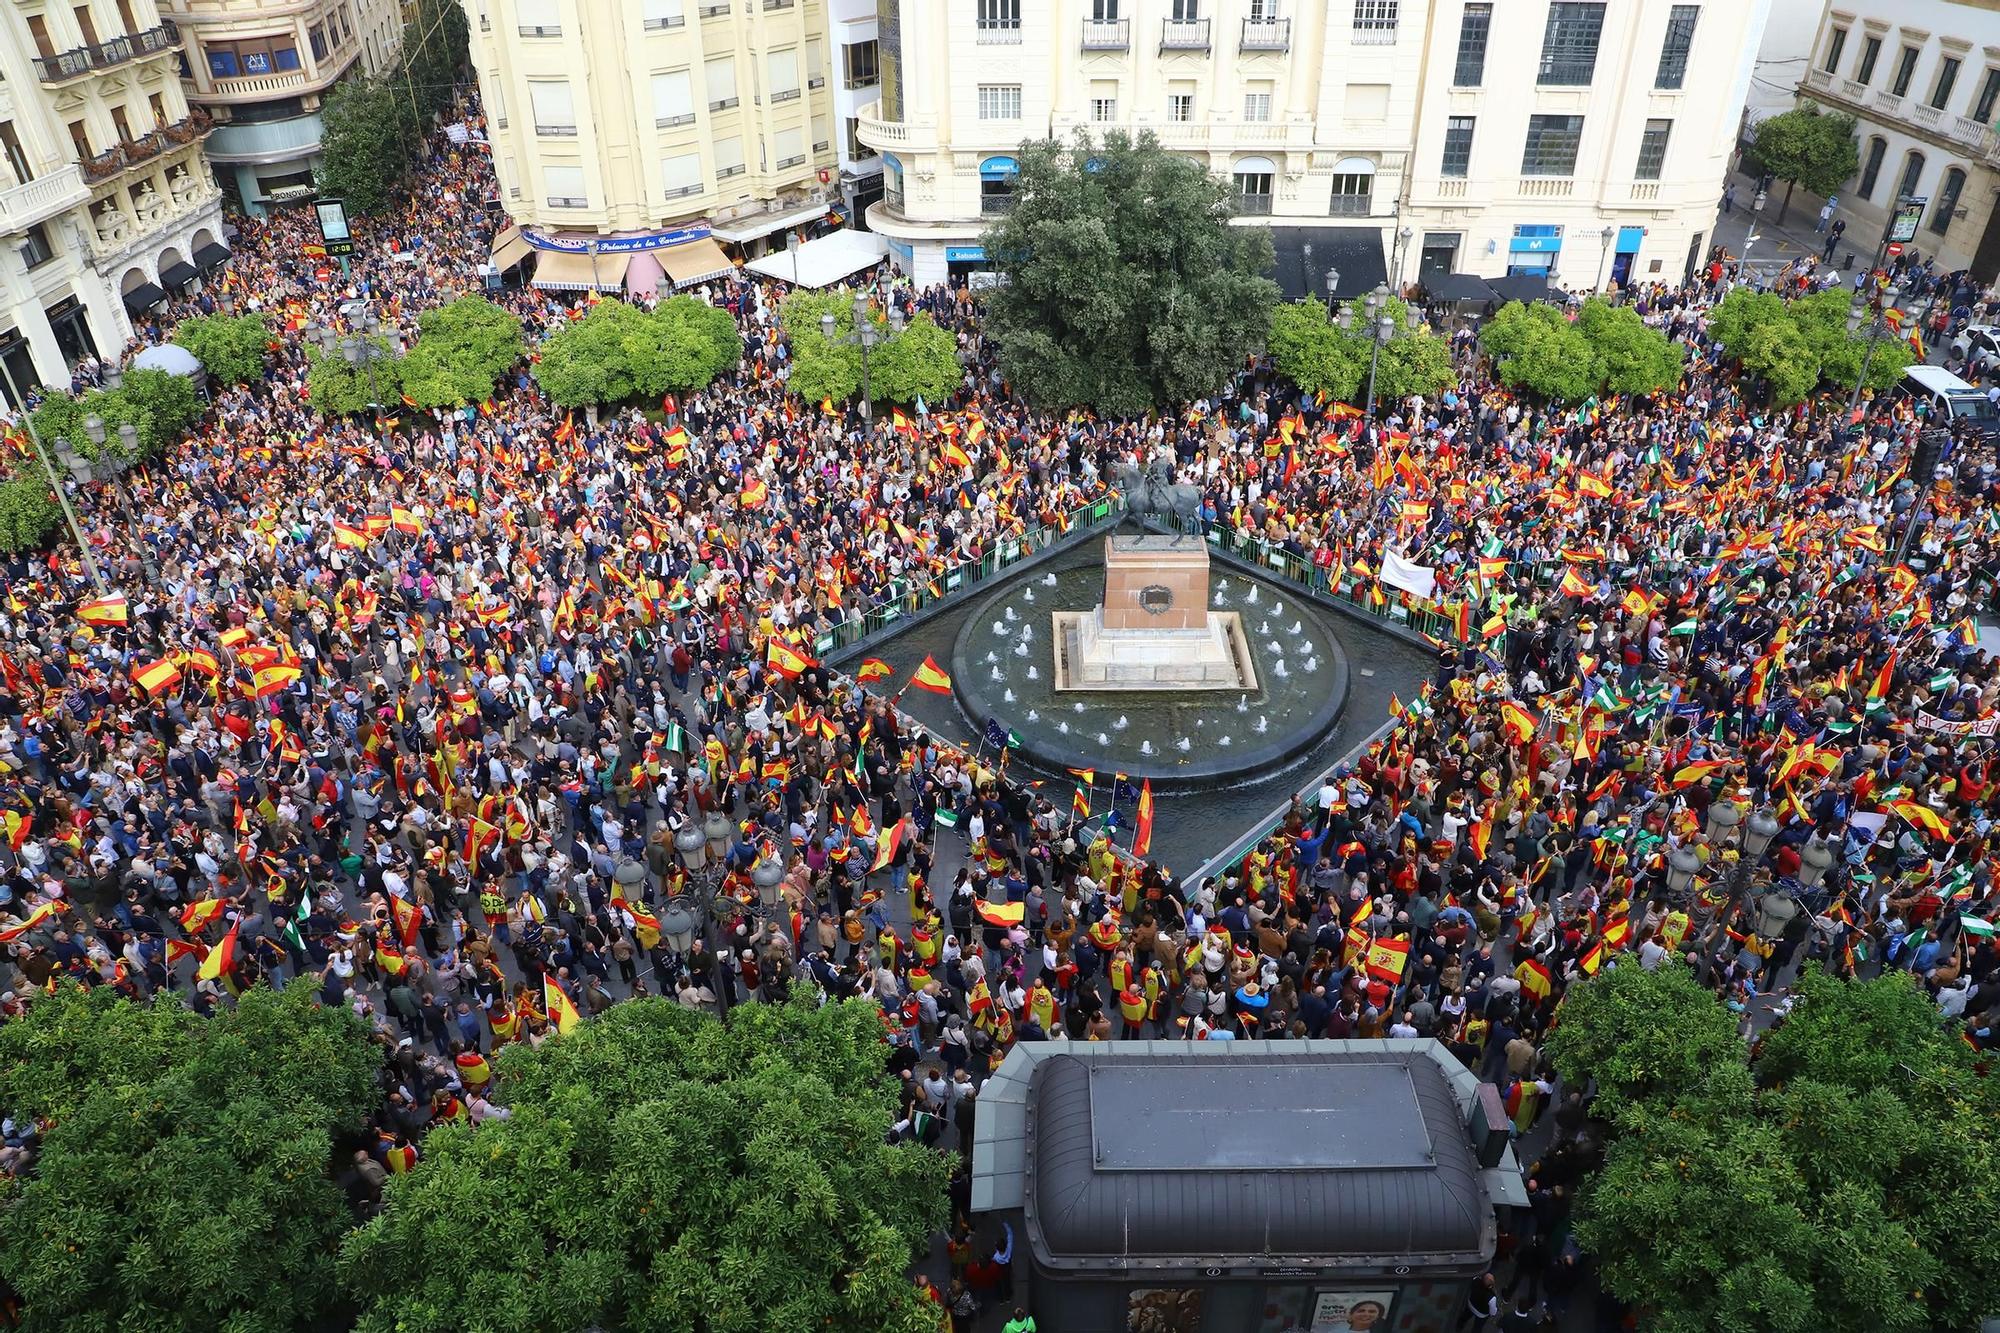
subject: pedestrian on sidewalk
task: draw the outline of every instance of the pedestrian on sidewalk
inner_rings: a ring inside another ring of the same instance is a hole
[[[1832,263],[1834,252],[1840,241],[1845,230],[1845,219],[1834,221],[1831,225],[1822,254],[1823,262]]]
[[[1830,196],[1820,210],[1815,228],[1815,233],[1826,232],[1831,222],[1836,206],[1836,199]]]
[[[1732,181],[1726,187],[1722,197],[1721,208],[1724,216],[1732,216],[1736,193],[1735,185]]]

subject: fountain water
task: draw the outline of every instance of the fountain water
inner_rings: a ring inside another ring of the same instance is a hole
[[[1308,673],[1316,672],[1318,667],[1317,658],[1309,655],[1303,662],[1303,669]]]
[[[990,674],[990,678],[995,683],[1004,683],[1006,676],[996,667]]]
[[[1039,680],[1039,672],[1033,665],[1027,668],[1026,677],[1027,681],[1035,681]]]
[[[1029,656],[1031,649],[1027,641],[1024,639],[1016,646],[1014,654],[1015,656],[1024,658]]]
[[[1032,588],[1024,588],[1023,593],[1024,601],[1029,604],[1033,604],[1036,599]]]
[[[1095,738],[1097,743],[1101,746],[1108,746],[1110,742],[1110,737],[1104,732],[1098,732]]]
[[[1003,701],[1010,704],[1016,702],[1016,697],[1014,693],[1011,689],[1006,689],[1003,694]]]
[[[1192,744],[1189,738],[1183,736],[1176,740],[1175,747],[1178,751],[1184,754],[1190,752],[1192,748]]]
[[[1246,603],[1251,604],[1255,604],[1259,599],[1259,587],[1253,582],[1250,589],[1245,598]]]
[[[1140,748],[1140,753],[1145,756],[1153,756],[1156,752],[1150,741],[1142,741]]]
[[[1299,621],[1295,620],[1294,624],[1289,628],[1288,633],[1296,638],[1303,635],[1304,631],[1304,627]]]
[[[1268,732],[1269,728],[1269,719],[1267,715],[1260,715],[1256,720],[1252,729],[1258,734],[1264,734]]]
[[[1112,729],[1118,731],[1122,731],[1128,728],[1129,724],[1128,718],[1122,714],[1112,723]]]
[[[1025,720],[1032,723],[1040,721],[1040,715],[1038,711],[1031,709],[1025,714]]]
[[[988,664],[997,664],[1000,660],[996,652],[989,651],[983,660]]]
[[[992,632],[997,637],[1012,637],[1012,632],[1003,620],[995,620],[992,625]]]
[[[1070,729],[1069,724],[1065,721],[1058,721],[1056,725],[1057,734],[1066,735],[1070,734]]]
[[[1285,679],[1289,678],[1289,673],[1282,658],[1280,658],[1274,664],[1272,668],[1272,674],[1279,679]]]
[[[1072,705],[1073,713],[1082,714],[1087,711],[1087,706],[1083,701],[1079,700]]]
[[[1222,735],[1216,742],[1219,747],[1228,747],[1232,745],[1232,737],[1228,735]]]
[[[1048,573],[1040,581],[1043,587],[1052,588],[1057,586],[1058,580],[1057,576],[1053,573]]]
[[[1249,707],[1246,694],[1239,697],[1234,709],[1239,713],[1243,713],[1247,712]]]

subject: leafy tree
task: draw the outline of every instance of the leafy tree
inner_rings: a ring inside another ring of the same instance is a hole
[[[61,520],[59,508],[37,463],[22,459],[13,472],[0,477],[0,550],[9,553],[42,548]]]
[[[741,343],[729,314],[688,296],[667,299],[651,314],[621,300],[605,300],[543,342],[534,378],[558,405],[567,407],[590,403],[618,403],[638,396],[655,397],[669,391],[684,392],[703,387],[741,358]]]
[[[651,368],[653,375],[647,393],[686,393],[699,390],[738,365],[742,356],[742,341],[733,316],[726,310],[689,296],[674,296],[660,303],[649,316],[659,353]]]
[[[1309,298],[1273,309],[1267,347],[1279,371],[1307,394],[1325,394],[1328,398],[1341,401],[1354,400],[1366,371],[1366,361],[1354,357],[1352,340],[1342,337],[1325,304]]]
[[[405,90],[380,79],[354,79],[337,84],[322,104],[322,162],[317,183],[322,194],[343,199],[351,212],[362,214],[377,212],[399,198],[397,187],[413,162],[419,136]]]
[[[400,48],[400,68],[393,81],[404,102],[413,104],[419,117],[426,122],[451,104],[454,85],[468,62],[469,27],[462,7],[450,0],[418,0],[404,29]]]
[[[337,1139],[360,1132],[374,1101],[379,1054],[362,1023],[338,1007],[321,1008],[306,986],[281,993],[258,987],[213,1019],[196,1019],[171,998],[147,1009],[98,990],[63,989],[0,1030],[11,1114],[52,1117],[36,1172],[14,1185],[11,1203],[0,1215],[0,1275],[23,1297],[25,1329],[91,1333],[97,1330],[302,1330],[321,1327],[340,1304],[333,1255],[352,1218],[329,1172]]]
[[[238,316],[218,315],[198,316],[183,320],[176,328],[172,340],[193,354],[211,378],[223,384],[246,383],[263,377],[271,333],[263,315],[251,313]]]
[[[2000,1278],[1986,1261],[2000,1235],[2000,1170],[1987,1143],[2000,1095],[1906,974],[1850,984],[1811,968],[1798,983],[1796,1008],[1766,1039],[1754,1067],[1742,1043],[1727,1035],[1734,1022],[1675,964],[1653,973],[1621,967],[1572,989],[1549,1050],[1566,1080],[1598,1079],[1611,1137],[1603,1168],[1580,1191],[1575,1223],[1579,1240],[1596,1258],[1604,1288],[1642,1310],[1641,1328],[1676,1333],[1884,1329],[1931,1333],[1971,1328],[2000,1304]]]
[[[1812,194],[1831,195],[1856,174],[1859,165],[1853,116],[1826,112],[1816,104],[1805,102],[1790,110],[1757,123],[1753,151],[1757,160],[1776,178],[1788,184],[1776,222],[1783,225],[1794,188],[1803,184]]]
[[[402,389],[423,408],[450,407],[489,398],[497,381],[526,354],[520,319],[481,296],[467,295],[418,315],[420,338],[403,360]]]
[[[1746,370],[1766,378],[1778,403],[1803,403],[1822,382],[1852,389],[1866,362],[1868,387],[1878,392],[1892,388],[1914,358],[1912,351],[1900,338],[1886,334],[1877,338],[1871,355],[1867,339],[1848,332],[1849,298],[1835,289],[1788,301],[1776,295],[1735,288],[1714,308],[1709,333]]]
[[[913,403],[922,398],[928,405],[937,405],[960,387],[964,373],[954,336],[936,324],[928,314],[919,314],[871,356],[870,391],[876,402]]]
[[[1599,376],[1587,335],[1558,309],[1546,303],[1524,304],[1515,300],[1504,305],[1481,330],[1480,345],[1494,361],[1500,381],[1510,387],[1524,388],[1554,401],[1579,402],[1598,391]]]
[[[852,295],[843,290],[800,291],[788,295],[781,304],[780,319],[789,344],[790,366],[787,388],[810,402],[846,400],[858,392],[861,375],[860,351],[852,342],[855,320]],[[822,332],[822,315],[833,315],[837,332],[830,342]],[[871,372],[875,367],[871,352]]]
[[[1916,355],[1904,339],[1885,331],[1876,340],[1871,354],[1867,336],[1857,336],[1847,329],[1851,298],[1836,288],[1795,299],[1788,308],[1789,317],[1813,347],[1821,381],[1845,389],[1852,389],[1861,377],[1863,365],[1867,365],[1867,387],[1878,393],[1894,388]]]
[[[350,366],[338,349],[330,352],[313,350],[309,353],[308,400],[315,411],[323,415],[348,415],[369,410],[372,404],[395,404],[400,398],[405,357],[397,356],[389,339],[381,335],[372,335],[369,340],[386,355],[379,357],[371,364]]]
[[[1266,277],[1274,256],[1267,229],[1230,226],[1235,207],[1228,182],[1209,175],[1198,160],[1164,149],[1151,134],[1106,133],[1098,143],[1082,132],[1070,146],[1046,139],[1021,145],[1014,207],[987,229],[982,244],[1000,265],[1005,281],[989,295],[987,326],[998,347],[1001,367],[1015,388],[1042,406],[1084,405],[1103,413],[1128,415],[1210,394],[1265,341],[1278,288]]]
[[[383,1213],[348,1237],[341,1268],[363,1306],[360,1333],[603,1327],[736,1333],[803,1328],[841,1333],[935,1333],[937,1315],[914,1292],[905,1270],[944,1219],[945,1161],[933,1151],[883,1143],[893,1113],[876,1010],[862,1001],[816,1008],[802,999],[786,1006],[741,1006],[726,1025],[658,998],[624,1003],[539,1048],[510,1047],[497,1062],[513,1118],[433,1131],[420,1171],[392,1179]]]
[[[1576,320],[1590,345],[1598,371],[1600,393],[1646,395],[1677,386],[1681,378],[1686,356],[1686,347],[1668,338],[1663,332],[1646,324],[1634,309],[1593,297],[1584,300]]]
[[[151,458],[182,439],[201,418],[204,407],[191,379],[158,369],[137,369],[126,372],[118,390],[90,394],[85,400],[85,408],[97,411],[105,420],[109,436],[115,436],[118,424],[129,421],[136,429],[141,458]],[[78,444],[79,451],[95,453],[87,438]],[[116,447],[115,438],[108,438],[106,447]]]

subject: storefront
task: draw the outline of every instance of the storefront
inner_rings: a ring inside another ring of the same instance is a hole
[[[1497,1244],[1499,1207],[1524,1207],[1526,1198],[1498,1096],[1433,1041],[1382,1041],[1046,1043],[1017,1046],[982,1090],[973,1154],[972,1208],[1014,1228],[1016,1297],[1050,1327],[1152,1333],[1429,1333],[1456,1326],[1467,1283],[1491,1266]]]
[[[993,270],[981,245],[956,245],[944,247],[944,251],[949,281],[977,286],[990,283]]]
[[[1553,279],[1560,256],[1563,230],[1560,224],[1520,224],[1515,226],[1509,245],[1507,276],[1539,275]]]
[[[1617,232],[1615,249],[1610,270],[1609,281],[1612,286],[1623,287],[1629,282],[1636,266],[1646,233],[1645,226],[1622,226]]]

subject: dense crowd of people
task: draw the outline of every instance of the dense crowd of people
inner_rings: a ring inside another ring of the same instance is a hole
[[[871,299],[929,313],[958,338],[966,374],[958,397],[895,429],[788,399],[779,286],[736,275],[698,293],[736,314],[747,345],[741,369],[659,415],[553,410],[523,367],[477,412],[392,422],[319,416],[306,395],[307,331],[359,298],[408,339],[419,311],[481,288],[494,186],[481,151],[439,138],[400,212],[361,222],[348,276],[301,256],[306,214],[244,220],[221,282],[140,330],[135,346],[208,309],[264,311],[278,334],[262,381],[220,391],[201,431],[146,470],[74,496],[108,594],[68,547],[11,558],[0,624],[0,920],[7,1015],[64,980],[213,1008],[251,984],[307,985],[370,1022],[387,1055],[380,1133],[343,1178],[364,1213],[439,1118],[507,1116],[491,1054],[641,993],[719,1009],[812,991],[880,1004],[901,1097],[896,1134],[968,1153],[979,1084],[1015,1042],[1159,1035],[1192,1039],[1437,1036],[1500,1089],[1521,1133],[1552,1121],[1505,1281],[1474,1287],[1466,1325],[1479,1328],[1524,1294],[1558,1316],[1580,1281],[1562,1215],[1591,1154],[1582,1090],[1560,1088],[1538,1044],[1576,978],[1687,954],[1750,1030],[1773,1016],[1797,962],[1913,972],[1976,1047],[1996,1042],[1994,668],[1973,621],[1990,596],[1998,470],[1990,440],[1922,439],[1929,423],[1887,398],[1850,424],[1843,399],[1771,410],[1704,336],[1714,284],[1626,292],[1643,317],[1691,349],[1683,384],[1649,399],[1550,409],[1500,387],[1468,336],[1454,336],[1456,384],[1367,420],[1302,396],[1260,365],[1176,419],[1114,422],[1034,412],[1009,397],[967,293],[881,279]],[[814,645],[869,609],[1106,497],[1114,466],[1157,460],[1204,493],[1203,523],[1292,553],[1325,591],[1370,605],[1410,596],[1383,580],[1385,553],[1435,572],[1436,674],[1387,736],[1332,773],[1228,874],[1183,883],[910,722],[889,698],[819,664]],[[975,1237],[962,1172],[940,1303],[955,1329],[1010,1297],[1011,1238]],[[528,287],[496,294],[537,339],[570,318],[570,302]],[[33,1128],[6,1122],[4,1163],[32,1164]],[[676,949],[673,902],[700,903],[702,929]]]

